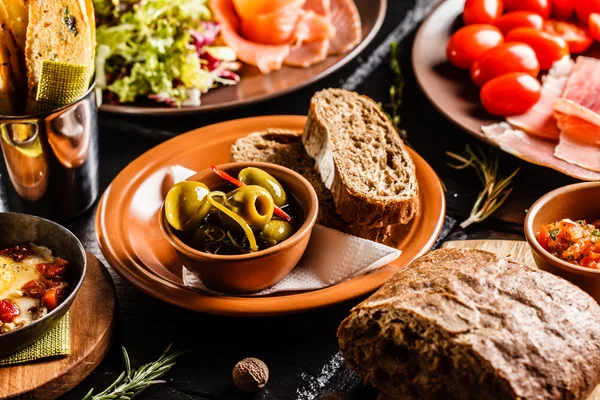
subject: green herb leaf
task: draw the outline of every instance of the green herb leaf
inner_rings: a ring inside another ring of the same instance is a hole
[[[399,114],[399,111],[402,105],[403,92],[405,84],[399,61],[399,56],[398,43],[392,42],[390,46],[391,57],[390,62],[390,68],[394,75],[394,82],[389,90],[389,104],[384,105],[380,102],[379,104],[382,110],[388,118],[402,139],[406,142],[407,136],[406,131],[400,128],[401,118]]]
[[[82,400],[99,400],[122,399],[129,399],[137,395],[147,388],[153,385],[166,382],[158,379],[168,372],[175,364],[175,359],[185,352],[176,352],[170,353],[171,345],[169,345],[163,352],[158,360],[141,366],[136,370],[132,370],[129,357],[126,349],[122,346],[122,350],[126,371],[122,372],[116,380],[108,387],[100,393],[93,395],[93,389],[90,390]]]
[[[560,231],[560,229],[554,229],[549,231],[549,234],[552,240],[555,241],[557,236]]]
[[[460,170],[472,167],[476,172],[484,187],[480,193],[471,211],[469,218],[460,224],[463,229],[474,223],[480,222],[492,215],[499,209],[509,196],[512,191],[510,184],[520,169],[516,169],[512,174],[505,178],[501,178],[498,172],[499,160],[497,152],[493,160],[489,160],[484,153],[479,147],[475,153],[467,144],[464,155],[459,155],[452,152],[445,152],[448,156],[459,162],[459,164],[447,164],[452,168]]]
[[[592,233],[593,236],[600,237],[600,231],[598,230],[594,230]]]

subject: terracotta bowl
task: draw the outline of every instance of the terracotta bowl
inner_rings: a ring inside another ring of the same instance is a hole
[[[168,223],[164,211],[164,204],[160,214],[160,229],[176,251],[183,265],[202,280],[208,286],[229,293],[245,293],[259,291],[277,284],[293,270],[306,250],[318,212],[318,199],[315,191],[310,183],[300,175],[286,168],[274,164],[253,162],[229,163],[218,167],[233,176],[237,176],[239,171],[247,167],[260,168],[273,176],[290,192],[295,196],[304,212],[305,221],[295,234],[285,241],[275,246],[255,253],[229,256],[208,254],[195,249],[187,245],[176,236],[174,231]],[[216,175],[208,168],[189,178],[188,181],[200,181],[212,189],[223,185],[224,180]]]
[[[70,280],[71,291],[68,297],[56,308],[43,317],[24,327],[5,334],[0,334],[0,357],[16,352],[32,344],[54,327],[70,308],[85,278],[86,266],[86,256],[84,248],[78,239],[67,229],[51,221],[39,217],[23,214],[4,212],[0,214],[0,250],[17,244],[30,242],[47,247],[52,251],[54,255],[68,260],[73,267],[73,273]]]
[[[596,301],[600,302],[600,271],[575,265],[562,260],[545,251],[536,239],[536,235],[541,225],[548,224],[566,218],[574,220],[587,220],[600,218],[600,204],[598,200],[600,196],[600,182],[591,182],[571,185],[563,187],[548,193],[539,199],[529,210],[526,217],[524,229],[526,238],[532,249],[534,260],[539,268],[567,279],[589,293]]]

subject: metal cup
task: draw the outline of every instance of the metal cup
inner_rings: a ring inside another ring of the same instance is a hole
[[[11,211],[32,214],[58,221],[65,221],[78,215],[91,206],[97,197],[99,189],[97,104],[95,91],[93,87],[77,101],[61,108],[36,115],[16,117],[10,116],[0,116],[0,145],[3,157],[0,166],[0,211]]]

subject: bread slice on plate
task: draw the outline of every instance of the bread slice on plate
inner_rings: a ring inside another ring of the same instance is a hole
[[[326,89],[315,94],[311,101],[308,118],[303,137],[305,151],[316,161],[316,167],[324,184],[332,193],[337,213],[346,221],[356,224],[368,226],[406,224],[415,216],[419,208],[418,185],[414,163],[402,140],[377,103],[367,97],[341,89]]]
[[[319,174],[314,167],[314,162],[304,150],[302,143],[302,134],[288,130],[276,129],[271,129],[264,132],[253,133],[246,137],[238,139],[231,149],[231,162],[267,162],[277,164],[293,170],[305,177],[314,187],[319,199],[319,216],[318,223],[334,229],[370,240],[383,242],[387,233],[387,227],[383,226],[376,227],[348,224],[336,213],[331,192],[323,184]]]
[[[95,45],[95,21],[91,20],[93,14],[91,1],[81,0],[66,0],[58,1],[36,0],[29,0],[29,23],[28,27],[25,53],[29,91],[28,96],[27,113],[35,112],[35,99],[42,69],[43,62],[47,60],[80,65],[89,65],[94,61]]]

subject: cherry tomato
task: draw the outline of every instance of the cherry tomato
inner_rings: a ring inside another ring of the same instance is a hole
[[[588,27],[589,27],[590,34],[595,40],[600,41],[600,13],[592,13],[589,17]]]
[[[454,65],[463,69],[469,69],[474,62],[478,58],[486,51],[504,42],[503,37],[499,29],[494,26],[485,24],[467,25],[454,33],[449,42],[446,51],[448,60]]]
[[[540,15],[545,19],[549,18],[551,10],[551,5],[550,0],[504,0],[504,7],[505,11],[514,11],[521,10],[530,11],[536,13]]]
[[[544,31],[550,34],[561,37],[567,42],[569,48],[569,52],[573,54],[585,52],[590,47],[593,42],[593,39],[586,28],[569,22],[553,20],[547,20],[544,24]]]
[[[504,35],[516,28],[523,27],[529,27],[541,30],[544,24],[544,19],[538,14],[528,11],[514,11],[503,15],[496,20],[495,26],[499,28]]]
[[[486,83],[481,90],[480,97],[483,106],[490,114],[501,116],[509,116],[522,114],[534,106],[541,96],[541,85],[537,79],[525,73],[518,73],[509,73],[493,79]]]
[[[579,20],[583,23],[588,23],[589,19],[589,15],[593,13],[600,13],[600,0],[574,0],[575,6],[575,10]]]
[[[0,300],[0,321],[5,323],[12,322],[16,317],[20,315],[20,308],[11,300],[6,299],[4,300]]]
[[[535,77],[539,74],[540,66],[534,50],[527,44],[515,42],[508,42],[487,51],[472,65],[471,71],[471,78],[477,85],[482,86],[489,81],[504,74],[515,72],[523,72]]]
[[[549,70],[553,63],[559,60],[569,54],[569,48],[567,42],[560,37],[555,36],[542,31],[538,31],[532,28],[518,28],[511,31],[506,37],[507,41],[523,42],[531,46],[534,50],[539,61],[541,70]]]
[[[552,16],[558,19],[567,19],[571,17],[574,12],[574,0],[551,0],[551,10]]]
[[[503,0],[466,0],[466,1],[463,13],[463,21],[465,25],[476,24],[492,24],[503,12]]]

